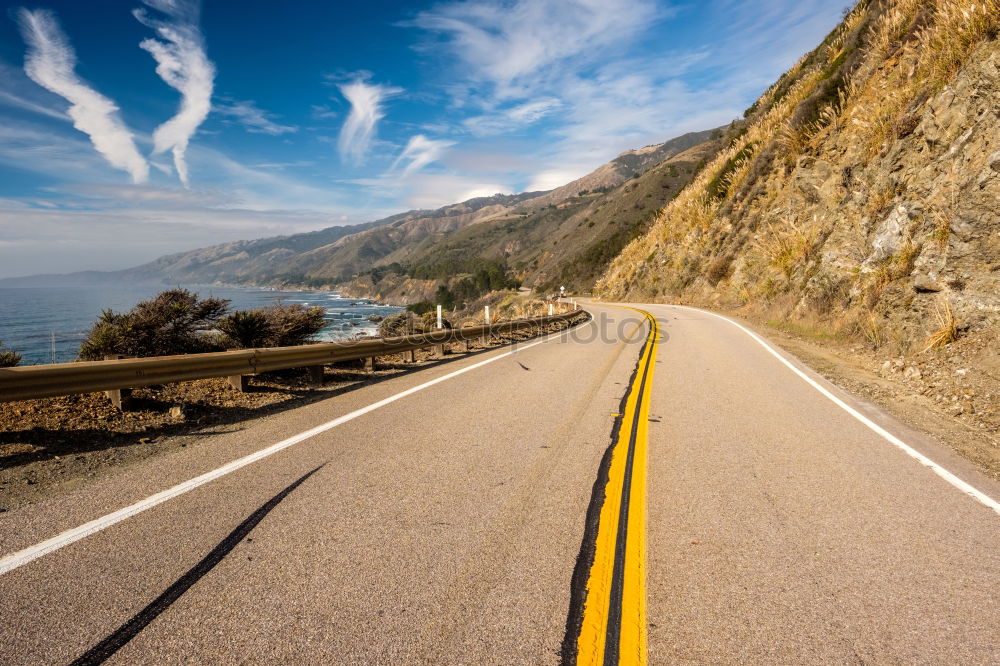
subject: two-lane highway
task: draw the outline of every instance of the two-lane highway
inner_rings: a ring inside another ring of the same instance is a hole
[[[800,376],[745,331],[711,314],[672,306],[638,306],[651,316],[617,306],[592,305],[594,320],[566,336],[470,356],[211,436],[72,493],[0,516],[0,635],[0,663],[364,663],[533,664],[575,660],[585,663],[769,663],[991,663],[1000,651],[1000,515],[991,505],[1000,491],[970,466],[803,370]],[[918,450],[908,452],[871,428],[874,424]],[[983,493],[973,498],[963,482]]]

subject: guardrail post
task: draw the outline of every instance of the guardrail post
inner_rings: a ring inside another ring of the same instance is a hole
[[[416,355],[416,350],[412,348],[409,352],[409,362],[412,363],[416,363],[417,360]]]
[[[115,408],[121,411],[127,411],[130,405],[132,389],[114,389],[110,390],[104,391],[105,396],[109,399]]]
[[[437,357],[442,357],[447,354],[446,345],[444,344],[439,344],[434,346],[435,352]]]
[[[113,389],[104,391],[105,396],[109,399],[115,408],[121,411],[127,411],[130,405],[132,390],[131,388],[123,388],[121,389]],[[112,355],[105,355],[103,360],[119,360],[127,358],[134,358],[125,355],[117,354]]]
[[[309,376],[309,380],[312,385],[323,387],[324,381],[325,366],[321,365],[317,365],[315,366],[308,366],[307,369]]]
[[[374,372],[377,370],[377,364],[376,357],[372,356],[373,357],[367,357],[365,360],[364,366],[367,371]]]
[[[249,376],[240,374],[238,375],[231,375],[226,377],[229,384],[235,389],[241,392],[247,392],[249,385]]]

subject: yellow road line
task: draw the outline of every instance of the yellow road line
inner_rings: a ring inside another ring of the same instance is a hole
[[[584,666],[623,664],[646,665],[647,655],[645,573],[646,535],[646,470],[649,403],[657,345],[660,339],[658,325],[654,316],[639,310],[649,322],[649,333],[629,391],[612,454],[603,504],[601,509],[593,561],[587,583],[587,590],[580,633],[577,643],[577,664]]]

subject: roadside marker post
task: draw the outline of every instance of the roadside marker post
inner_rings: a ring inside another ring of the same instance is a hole
[[[490,308],[487,304],[484,309],[485,313],[484,318],[484,322],[485,326],[490,326]],[[488,332],[483,334],[482,341],[483,346],[487,346],[489,342],[490,336]]]
[[[548,313],[551,317],[554,313],[554,303],[550,303],[549,306],[549,311]]]
[[[436,308],[437,320],[437,329],[443,329],[442,311],[442,306],[438,304]]]

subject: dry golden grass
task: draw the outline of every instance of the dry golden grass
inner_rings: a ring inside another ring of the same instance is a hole
[[[769,225],[757,238],[754,243],[755,247],[766,259],[768,265],[778,270],[789,280],[797,268],[807,262],[812,256],[819,233],[818,229],[797,224],[792,220],[783,227],[773,224]]]
[[[942,347],[955,341],[958,337],[958,331],[957,322],[949,300],[947,298],[943,298],[935,304],[935,316],[938,327],[927,339],[924,347],[921,353]]]
[[[881,347],[884,342],[884,336],[879,321],[878,315],[873,311],[869,311],[866,316],[861,317],[859,324],[860,331],[864,339],[870,344],[873,349],[877,349]]]

